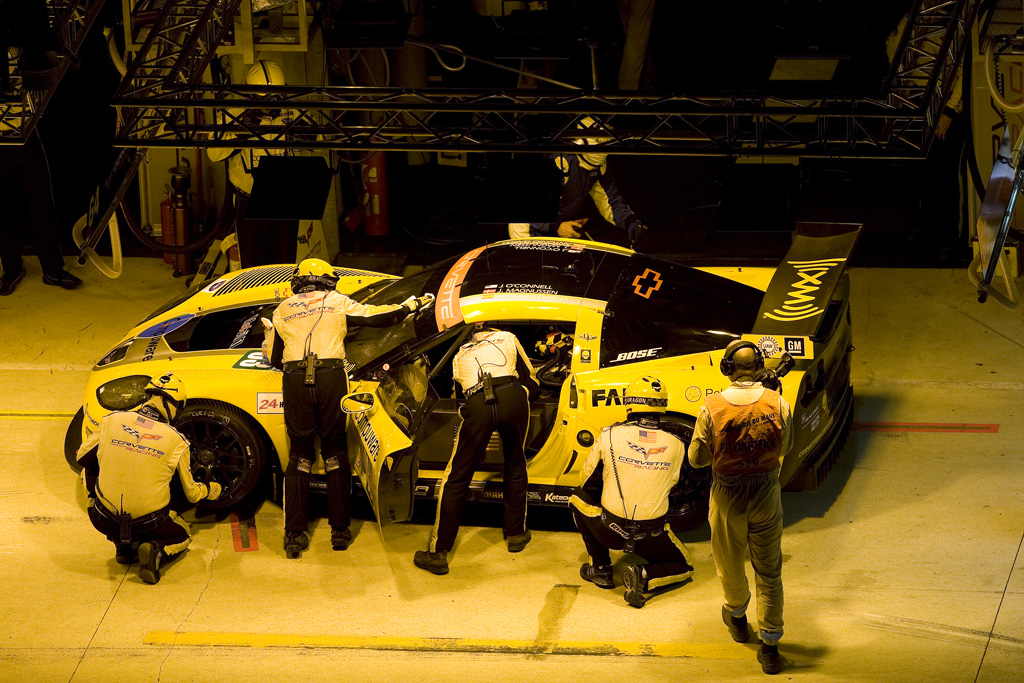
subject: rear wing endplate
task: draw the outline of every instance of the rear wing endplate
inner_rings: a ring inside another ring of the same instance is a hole
[[[783,262],[777,269],[766,291],[752,330],[754,334],[769,333],[790,335],[813,336],[816,332],[855,245],[861,229],[860,224],[820,223],[799,223],[795,231],[792,244]]]

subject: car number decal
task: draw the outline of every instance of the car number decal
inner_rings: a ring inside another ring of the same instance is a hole
[[[283,414],[283,394],[280,392],[257,392],[257,414]]]
[[[273,370],[272,366],[268,365],[263,362],[263,354],[261,350],[256,350],[248,352],[237,361],[232,367],[238,369]]]

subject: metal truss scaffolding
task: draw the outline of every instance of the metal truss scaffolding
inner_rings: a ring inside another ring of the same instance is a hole
[[[475,89],[265,86],[259,88],[203,84],[202,74],[232,26],[242,0],[140,0],[133,11],[133,25],[149,22],[144,41],[113,100],[122,121],[115,144],[126,147],[206,147],[463,152],[551,152],[579,150],[573,142],[586,135],[597,151],[612,154],[702,156],[783,156],[849,158],[919,158],[925,156],[943,107],[953,87],[980,0],[915,0],[882,97],[857,98],[831,94],[767,93],[700,94],[677,92],[630,92],[563,89]],[[577,124],[586,115],[598,123],[582,135]]]
[[[22,144],[31,132],[51,99],[56,87],[46,90],[30,90],[23,87],[22,75],[16,60],[4,60],[8,70],[7,81],[12,89],[6,92],[0,92],[0,144]],[[47,0],[48,10],[52,26],[56,28],[63,47],[63,57],[60,61],[58,82],[72,63],[77,60],[77,55],[87,34],[92,27],[103,5],[105,0]]]

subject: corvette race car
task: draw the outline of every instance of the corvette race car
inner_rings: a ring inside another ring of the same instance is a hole
[[[738,337],[758,344],[770,368],[791,357],[793,370],[781,380],[783,394],[793,406],[794,448],[782,463],[781,480],[785,490],[814,490],[837,458],[852,418],[849,354],[852,348],[848,276],[843,272],[860,228],[842,225],[819,225],[798,230],[784,262],[778,268],[685,267],[610,244],[543,238],[493,243],[403,277],[337,267],[338,290],[364,303],[387,304],[430,293],[436,303],[390,328],[352,328],[346,341],[351,392],[342,403],[349,416],[349,456],[353,471],[381,523],[410,520],[415,500],[435,497],[451,452],[460,403],[452,379],[451,357],[478,323],[513,331],[530,354],[542,392],[533,403],[527,445],[530,504],[563,506],[578,483],[580,467],[601,429],[626,417],[621,394],[637,375],[656,375],[669,390],[667,426],[687,443],[704,397],[729,385],[717,366],[727,344]],[[96,364],[88,380],[83,405],[68,429],[65,457],[74,465],[74,450],[108,412],[138,406],[149,378],[171,370],[187,384],[189,400],[176,425],[193,445],[192,468],[196,481],[218,481],[225,490],[210,508],[230,508],[253,496],[279,496],[289,449],[284,424],[280,373],[262,363],[260,319],[288,295],[292,265],[273,265],[234,272],[161,308],[132,330]],[[686,466],[672,495],[671,515],[676,528],[694,528],[706,521],[709,475]],[[494,433],[471,488],[471,499],[500,501],[502,462],[500,438]],[[323,475],[323,460],[317,460],[313,474]]]

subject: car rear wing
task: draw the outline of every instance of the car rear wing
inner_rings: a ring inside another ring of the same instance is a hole
[[[860,233],[860,224],[820,223],[799,223],[795,231],[792,244],[783,262],[777,269],[766,291],[752,330],[752,334],[769,334],[814,337],[820,326]]]

